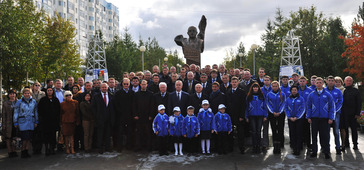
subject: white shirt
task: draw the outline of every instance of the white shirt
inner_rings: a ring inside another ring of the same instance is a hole
[[[81,88],[82,94],[84,91],[84,86],[82,86]]]
[[[104,99],[105,94],[106,96],[106,105],[107,107],[109,103],[109,99],[107,91],[106,93],[101,92],[103,101]]]
[[[138,92],[139,88],[139,86],[135,87],[133,85],[132,89],[134,92]]]
[[[57,99],[58,97],[58,99],[61,104],[64,100],[64,95],[62,91],[63,90],[59,90],[59,92],[56,88],[55,91],[55,92]]]

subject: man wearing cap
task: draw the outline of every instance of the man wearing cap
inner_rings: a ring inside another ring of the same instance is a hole
[[[234,76],[231,81],[231,88],[228,89],[226,94],[226,98],[227,112],[230,116],[231,118],[232,124],[236,127],[237,133],[231,133],[233,134],[237,134],[238,143],[239,149],[242,154],[245,152],[244,140],[244,131],[245,123],[244,118],[245,118],[246,96],[247,96],[245,91],[239,87],[239,82],[238,78]],[[229,151],[233,151],[233,135],[229,135]]]
[[[203,100],[207,100],[208,98],[208,96],[202,92],[203,89],[201,84],[196,84],[195,89],[195,93],[190,95],[190,103],[193,107],[198,108],[202,108],[201,103]],[[195,109],[195,110],[194,114],[197,115],[198,113],[198,109]]]
[[[134,94],[133,101],[133,110],[134,120],[136,124],[136,138],[135,136],[136,142],[135,151],[139,151],[143,149],[141,145],[145,144],[145,148],[143,148],[149,151],[152,149],[151,146],[151,139],[152,131],[151,126],[153,117],[153,113],[151,112],[155,111],[152,107],[153,93],[147,90],[147,85],[148,85],[146,80],[142,80],[140,86],[141,87],[140,91],[139,91]]]
[[[186,109],[189,104],[190,99],[189,94],[183,91],[182,90],[183,85],[182,81],[178,80],[177,80],[175,84],[176,91],[173,92],[169,94],[168,101],[168,106],[167,108],[169,109],[168,113],[172,113],[172,109],[177,106],[181,108],[181,112],[183,116],[187,116],[185,115],[187,114]]]

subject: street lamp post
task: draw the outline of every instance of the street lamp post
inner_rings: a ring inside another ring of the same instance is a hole
[[[251,49],[252,51],[253,49],[253,75],[255,75],[255,51],[258,47],[258,45],[254,44],[252,44]]]
[[[239,55],[240,61],[240,68],[242,68],[242,61],[243,53],[240,52],[238,55]]]
[[[144,73],[144,53],[146,49],[145,46],[141,46],[139,49],[142,53],[142,69]]]

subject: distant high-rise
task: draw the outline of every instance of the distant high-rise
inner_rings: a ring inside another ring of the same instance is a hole
[[[57,14],[72,21],[75,25],[76,29],[76,41],[80,46],[79,52],[82,58],[85,59],[88,48],[88,44],[89,40],[93,38],[97,30],[101,30],[103,35],[103,39],[108,42],[113,40],[111,39],[119,33],[119,12],[117,7],[111,3],[109,3],[104,0],[34,0],[35,6],[39,9],[43,8],[44,11],[50,16],[54,16]]]

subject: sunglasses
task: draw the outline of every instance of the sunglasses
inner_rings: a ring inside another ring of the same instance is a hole
[[[123,85],[130,85],[127,83],[123,83]]]
[[[39,87],[41,85],[34,85]]]
[[[71,96],[73,95],[67,94],[69,95],[64,95],[67,97]]]

